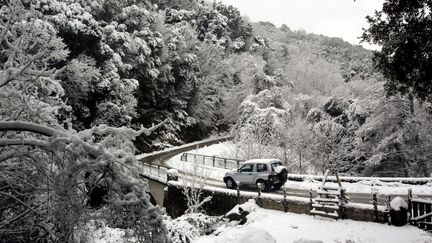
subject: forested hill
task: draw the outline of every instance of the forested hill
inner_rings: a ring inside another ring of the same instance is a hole
[[[123,0],[25,0],[12,2],[12,8],[2,8],[3,13],[14,10],[9,41],[17,41],[23,32],[32,29],[24,54],[29,56],[36,51],[51,52],[51,57],[43,60],[37,65],[58,70],[57,77],[62,88],[54,92],[65,104],[54,116],[65,127],[81,131],[103,123],[116,127],[125,126],[137,128],[165,121],[161,128],[150,135],[142,135],[135,141],[140,152],[146,152],[203,138],[215,133],[232,132],[244,153],[236,155],[245,158],[277,155],[287,163],[294,172],[318,172],[330,167],[348,174],[379,175],[424,175],[430,173],[431,168],[426,162],[430,138],[427,106],[397,96],[386,99],[380,76],[372,67],[371,52],[338,39],[288,29],[289,24],[278,27],[266,22],[251,23],[235,8],[221,3],[189,0]],[[5,42],[0,42],[3,50],[0,59],[3,68],[8,65],[6,56],[12,47]]]

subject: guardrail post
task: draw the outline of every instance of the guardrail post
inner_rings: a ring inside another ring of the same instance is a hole
[[[340,207],[340,215],[341,219],[345,219],[345,205],[347,202],[346,193],[344,188],[341,188],[341,192]]]
[[[160,165],[158,165],[158,170],[157,175],[159,179],[160,177]]]
[[[313,210],[312,209],[313,201],[313,196],[312,189],[310,189],[309,194],[309,200],[310,198],[309,206],[310,210],[309,211]]]
[[[238,169],[240,164],[239,160],[235,161],[237,162],[237,169]]]
[[[215,156],[212,157],[213,167],[215,167]]]
[[[286,193],[286,189],[284,186],[283,191],[283,198],[284,212],[287,212],[288,210],[288,203],[286,199],[287,195]]]
[[[225,157],[224,160],[224,169],[227,169],[227,161]]]
[[[408,213],[409,213],[408,217],[408,221],[410,221],[412,218],[412,190],[410,187],[408,190]]]
[[[378,209],[377,194],[375,191],[372,196],[373,196],[372,200],[373,198],[372,204],[373,202],[374,218],[375,222],[378,222]]]
[[[261,201],[261,188],[262,187],[258,186],[258,195],[257,204],[260,206],[262,206]]]
[[[237,204],[240,204],[240,185],[239,184],[241,183],[237,182],[237,188],[236,186],[237,192]]]

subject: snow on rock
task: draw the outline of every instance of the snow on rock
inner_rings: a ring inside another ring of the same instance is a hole
[[[408,205],[405,201],[405,200],[400,197],[395,197],[390,203],[391,208],[396,211],[400,211],[401,208],[408,209]]]
[[[240,239],[232,241],[235,242],[242,243],[257,242],[276,243],[276,239],[265,230],[264,230],[260,228],[250,227],[246,227],[245,230],[242,235],[241,234],[239,238]]]
[[[240,207],[244,210],[250,212],[257,210],[259,208],[254,199],[249,199],[247,202],[241,205],[237,205],[227,213],[225,214],[228,215],[232,213],[236,213],[238,212]]]
[[[195,241],[195,243],[234,243],[265,242],[290,243],[294,242],[301,243],[329,243],[342,242],[365,243],[383,243],[387,242],[398,243],[425,243],[432,242],[432,234],[429,233],[410,225],[406,225],[401,227],[397,227],[384,224],[346,220],[329,221],[329,220],[302,214],[284,213],[278,211],[263,209],[253,205],[254,201],[250,201],[239,206],[243,208],[253,208],[246,218],[248,219],[245,225],[229,224],[224,224],[217,229],[211,235],[203,236]]]

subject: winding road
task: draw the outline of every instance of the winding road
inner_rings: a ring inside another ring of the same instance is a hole
[[[188,144],[183,145],[178,147],[174,147],[163,151],[159,151],[148,154],[138,155],[137,158],[140,161],[145,163],[167,167],[166,161],[180,153],[184,152],[189,151],[197,147],[202,147],[226,141],[231,139],[233,137],[227,136],[225,137],[213,138],[200,141]],[[368,204],[372,204],[372,194],[364,193],[346,193],[349,198],[350,202]],[[288,189],[285,193],[289,196],[303,197],[308,198],[309,196],[309,190],[297,189]],[[221,177],[221,180],[216,180],[208,179],[206,183],[210,186],[225,188],[225,185]],[[378,195],[378,205],[386,205],[387,197],[382,195]],[[160,191],[163,186],[152,183],[151,182],[150,186]],[[241,190],[244,191],[256,191],[256,188],[246,187],[242,187]],[[407,200],[407,195],[391,194],[390,197],[393,198],[399,196]],[[283,190],[274,190],[267,193],[283,194]],[[427,198],[432,199],[432,195],[422,195],[422,198]],[[313,197],[317,196],[314,192]],[[183,171],[178,171],[181,173]]]

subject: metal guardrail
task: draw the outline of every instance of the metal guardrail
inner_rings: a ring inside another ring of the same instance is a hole
[[[225,158],[214,156],[202,155],[190,153],[183,153],[181,156],[181,161],[201,164],[205,166],[220,168],[227,169],[237,169],[240,167],[240,163],[244,162],[244,160],[240,160]]]
[[[142,163],[142,166],[143,170],[141,171],[141,175],[145,177],[147,177],[153,180],[155,180],[164,184],[167,184],[168,178],[168,168],[158,165],[154,165],[146,163]]]

